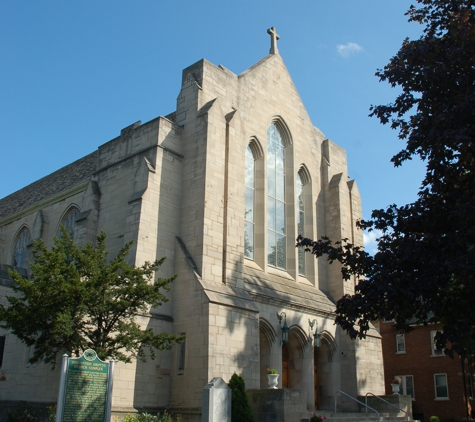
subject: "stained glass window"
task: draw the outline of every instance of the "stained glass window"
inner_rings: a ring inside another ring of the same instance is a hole
[[[252,259],[254,258],[254,210],[255,188],[255,160],[250,146],[248,146],[246,150],[245,163],[245,222],[244,245],[244,253],[245,257]]]
[[[305,218],[304,207],[304,189],[302,181],[300,174],[297,174],[296,182],[297,200],[297,207],[296,211],[297,219],[297,226],[298,234],[304,236],[304,222]],[[305,275],[305,252],[303,248],[298,248],[298,259],[299,275]]]
[[[76,219],[78,215],[79,211],[75,208],[72,208],[68,213],[63,220],[62,225],[64,226],[68,233],[72,240],[73,238],[74,240],[74,234],[76,226]]]
[[[267,212],[268,218],[268,265],[283,269],[286,269],[286,241],[285,218],[285,175],[284,146],[281,134],[276,126],[273,124],[269,126],[267,133],[267,154],[268,208]]]
[[[29,229],[23,228],[18,237],[17,241],[15,245],[13,260],[13,265],[17,267],[24,268],[26,263],[25,260],[27,252],[27,248],[31,241],[31,237]]]

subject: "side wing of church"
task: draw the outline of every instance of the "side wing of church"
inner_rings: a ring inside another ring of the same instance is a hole
[[[0,299],[3,303],[13,283],[5,271],[10,265],[28,273],[33,240],[41,238],[50,247],[62,223],[80,245],[93,241],[102,229],[106,234],[111,257],[128,241],[134,241],[129,259],[137,265],[166,256],[160,276],[179,275],[173,284],[170,301],[139,320],[145,326],[186,336],[186,342],[167,352],[160,352],[156,360],[117,365],[114,379],[113,411],[168,408],[191,417],[201,412],[203,387],[215,376],[228,381],[234,372],[243,375],[248,389],[267,389],[267,367],[279,370],[279,387],[307,391],[307,409],[332,409],[336,391],[341,390],[354,397],[367,393],[384,394],[381,338],[374,329],[365,340],[351,340],[334,323],[335,302],[345,293],[354,293],[354,281],[343,281],[338,264],[331,265],[295,248],[295,240],[299,234],[315,239],[325,235],[335,240],[346,238],[359,245],[364,239],[355,222],[361,218],[361,200],[356,182],[348,179],[346,151],[326,138],[312,123],[277,48],[276,31],[271,31],[271,53],[240,75],[202,59],[184,70],[175,112],[142,124],[138,122],[122,130],[118,137],[100,146],[95,152],[0,200]],[[23,400],[53,404],[57,398],[59,373],[42,364],[29,366],[31,351],[10,333],[0,332],[5,345],[1,362],[0,402]]]

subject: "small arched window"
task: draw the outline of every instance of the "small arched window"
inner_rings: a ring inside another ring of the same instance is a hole
[[[286,269],[286,238],[285,215],[285,163],[284,144],[281,133],[275,124],[271,124],[267,131],[267,171],[268,193],[268,249],[267,253],[268,257],[268,265],[282,269]]]
[[[297,229],[298,235],[304,236],[305,207],[304,206],[304,186],[299,172],[296,178],[296,184],[297,202],[296,200]],[[300,275],[305,275],[305,252],[303,248],[298,248],[298,271]]]
[[[245,257],[252,259],[254,258],[254,213],[255,191],[255,160],[250,146],[248,146],[246,150],[245,161],[245,222],[244,245],[244,253]]]
[[[63,225],[71,238],[72,239],[74,239],[74,235],[76,226],[76,220],[79,213],[78,209],[76,208],[71,208],[65,216],[62,221],[61,225]]]
[[[26,264],[27,247],[31,242],[31,236],[29,228],[24,227],[19,234],[16,241],[13,256],[13,265],[20,268],[25,268]]]

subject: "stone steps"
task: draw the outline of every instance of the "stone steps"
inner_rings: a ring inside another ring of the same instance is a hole
[[[331,413],[327,411],[319,411],[315,412],[318,416],[326,416],[326,422],[374,422],[378,420],[377,414],[373,412],[363,413]],[[385,412],[380,412],[380,422],[402,422],[406,421],[406,416],[398,416],[398,414]],[[311,413],[308,418],[304,418],[299,422],[310,422]],[[409,422],[415,422],[415,421],[409,418]]]

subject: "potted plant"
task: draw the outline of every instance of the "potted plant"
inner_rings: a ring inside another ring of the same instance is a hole
[[[322,422],[326,420],[328,418],[324,417],[326,416],[316,415],[316,413],[313,413],[312,417],[310,418],[310,422]]]
[[[400,380],[399,378],[395,378],[391,380],[391,385],[393,394],[399,394],[400,384]]]
[[[277,370],[275,369],[267,368],[267,374],[269,386],[269,389],[277,389],[278,379],[279,375]]]

